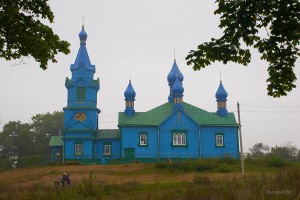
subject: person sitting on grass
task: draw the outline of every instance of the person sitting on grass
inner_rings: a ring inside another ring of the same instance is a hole
[[[66,176],[66,183],[69,187],[70,185],[71,181],[70,183],[70,177],[68,173]]]
[[[62,187],[64,187],[66,180],[66,174],[65,172],[61,178]]]

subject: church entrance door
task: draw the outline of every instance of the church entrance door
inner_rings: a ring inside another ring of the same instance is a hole
[[[133,162],[135,159],[135,149],[133,148],[124,148],[124,152],[125,156],[124,157],[124,161],[127,163]]]

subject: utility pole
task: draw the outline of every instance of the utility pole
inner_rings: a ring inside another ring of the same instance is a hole
[[[244,156],[243,152],[242,137],[241,125],[240,114],[240,107],[239,102],[237,102],[238,116],[239,132],[240,148],[241,163],[242,169],[242,176],[244,176]]]

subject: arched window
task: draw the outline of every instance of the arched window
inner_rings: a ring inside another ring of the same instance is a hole
[[[178,145],[182,145],[182,134],[178,134],[178,144],[177,142]]]
[[[177,146],[186,146],[187,144],[187,139],[186,130],[173,130],[172,133],[173,142],[172,145],[176,147]]]
[[[178,136],[175,132],[173,135],[173,145],[177,145],[178,143]]]
[[[182,135],[182,145],[186,145],[186,134],[184,132]]]

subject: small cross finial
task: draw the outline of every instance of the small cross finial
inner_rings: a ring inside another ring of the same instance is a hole
[[[176,60],[176,51],[174,47],[174,60]]]
[[[82,27],[84,30],[84,15],[82,15]]]
[[[220,82],[222,82],[222,75],[220,70]]]

